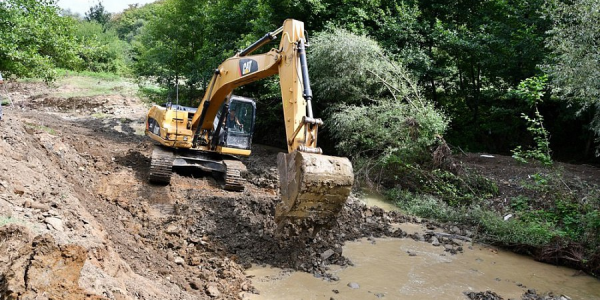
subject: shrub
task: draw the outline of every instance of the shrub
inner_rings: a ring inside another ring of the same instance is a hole
[[[404,165],[431,160],[432,149],[442,141],[441,137],[448,127],[448,118],[422,97],[416,81],[407,70],[387,56],[377,42],[365,36],[359,36],[340,29],[319,33],[311,41],[310,55],[312,80],[316,98],[321,104],[326,103],[326,111],[330,117],[329,133],[337,143],[336,148],[341,154],[349,156],[353,159],[358,175],[364,175],[368,179],[369,169],[376,168],[378,174],[391,163],[400,162]]]

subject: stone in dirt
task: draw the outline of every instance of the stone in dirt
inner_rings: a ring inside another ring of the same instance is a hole
[[[174,260],[175,263],[179,265],[184,265],[185,261],[184,259],[180,257],[176,257]]]
[[[210,284],[206,287],[206,291],[209,296],[216,298],[221,296],[221,293],[218,288],[215,284]]]
[[[440,246],[440,243],[437,237],[434,236],[432,239],[432,246]]]
[[[464,294],[471,300],[504,300],[504,298],[503,298],[497,294],[491,291],[487,291],[485,292],[465,292]]]
[[[350,284],[349,282],[347,286],[353,289],[359,289],[360,287],[358,283],[352,282]]]
[[[321,258],[322,260],[326,260],[330,257],[335,253],[334,250],[330,249],[327,250],[321,254]]]
[[[50,208],[48,205],[40,203],[30,200],[26,200],[23,205],[24,207],[29,208],[38,209],[44,212],[45,212],[51,209]]]
[[[58,231],[64,231],[62,219],[61,221],[59,218],[53,217],[47,217],[45,220],[46,223],[51,226],[53,230],[54,229]]]

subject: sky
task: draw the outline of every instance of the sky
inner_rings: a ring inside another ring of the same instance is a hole
[[[98,0],[58,0],[57,2],[58,6],[64,9],[69,9],[73,12],[78,13],[82,15],[89,10],[90,7],[98,3]],[[133,4],[137,3],[141,5],[156,1],[157,0],[101,0],[102,3],[106,11],[113,13],[121,12],[125,9],[128,8],[129,4]]]

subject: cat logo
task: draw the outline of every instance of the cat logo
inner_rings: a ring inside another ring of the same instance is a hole
[[[241,59],[239,63],[240,72],[240,76],[244,76],[257,71],[258,69],[258,62],[252,59]]]

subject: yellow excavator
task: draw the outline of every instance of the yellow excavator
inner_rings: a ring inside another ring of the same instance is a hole
[[[270,76],[279,75],[288,153],[278,153],[278,164],[281,200],[277,207],[275,219],[278,224],[286,220],[298,223],[304,221],[314,227],[329,225],[334,220],[349,196],[353,182],[353,170],[350,161],[346,158],[322,155],[322,150],[317,147],[318,127],[323,124],[322,120],[314,117],[311,104],[312,96],[306,58],[306,40],[303,22],[289,19],[278,29],[269,33],[232,57],[228,58],[215,70],[206,92],[197,108],[169,104],[164,106],[154,105],[147,114],[145,134],[158,143],[154,148],[150,167],[149,180],[154,183],[169,184],[173,167],[190,167],[223,174],[227,190],[240,191],[244,189],[242,174],[246,168],[238,158],[250,155],[256,108],[254,100],[231,94],[235,88]],[[254,51],[277,38],[281,36],[279,47],[263,54],[249,55]]]

